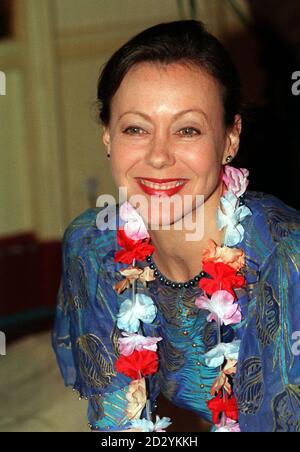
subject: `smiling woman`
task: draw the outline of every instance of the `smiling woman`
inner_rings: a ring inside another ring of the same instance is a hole
[[[112,172],[118,186],[126,187],[129,197],[139,194],[169,196],[180,194],[182,198],[187,195],[194,197],[190,208],[195,210],[197,193],[205,196],[207,210],[216,208],[220,197],[220,169],[229,154],[236,155],[239,138],[239,117],[235,118],[236,123],[227,131],[223,121],[224,111],[220,87],[213,78],[200,68],[179,62],[163,65],[144,62],[130,69],[124,78],[112,101],[112,112],[109,123],[104,129],[104,141],[111,155]],[[160,210],[160,224],[173,224],[179,221],[181,213],[175,210],[169,221],[168,211]],[[140,207],[139,211],[146,223],[156,215],[150,203],[146,211]],[[164,186],[168,179],[179,182],[186,181],[176,187]],[[219,231],[211,231],[213,239],[220,241]],[[145,179],[156,184],[149,187]],[[153,168],[150,175],[148,167]],[[191,213],[185,210],[185,215]]]
[[[98,93],[104,143],[111,162],[111,170],[117,186],[126,190],[130,201],[100,209],[90,209],[74,220],[65,232],[63,244],[63,274],[59,293],[53,344],[65,382],[89,400],[88,415],[91,429],[101,431],[164,431],[171,423],[169,418],[152,418],[160,392],[176,406],[192,411],[207,422],[214,424],[213,430],[236,432],[299,431],[300,419],[299,362],[293,354],[293,331],[299,331],[300,214],[272,196],[247,190],[249,170],[228,165],[237,155],[242,127],[242,119],[239,78],[229,56],[220,43],[198,21],[179,21],[156,25],[135,36],[112,55],[100,75]],[[189,241],[187,217],[203,222],[203,234]]]

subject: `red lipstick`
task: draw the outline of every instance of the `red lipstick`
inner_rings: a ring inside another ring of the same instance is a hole
[[[188,179],[178,178],[180,179],[165,179],[145,178],[136,178],[137,181],[140,187],[145,193],[150,195],[165,196],[172,196],[178,193],[185,186],[188,181]],[[181,182],[181,185],[167,189],[162,189],[151,187],[148,186],[143,183],[143,181],[147,181],[153,183],[162,184],[166,184],[172,182]]]
[[[181,178],[166,179],[162,179],[150,178],[145,177],[141,178],[135,178],[140,180],[142,179],[150,182],[157,183],[165,183],[179,181],[186,181],[189,179]]]

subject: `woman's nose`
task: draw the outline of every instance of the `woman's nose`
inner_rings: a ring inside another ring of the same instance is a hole
[[[172,148],[170,144],[167,139],[154,139],[150,145],[146,157],[146,162],[147,164],[159,169],[167,166],[171,166],[175,164],[175,159],[174,152],[172,152]]]

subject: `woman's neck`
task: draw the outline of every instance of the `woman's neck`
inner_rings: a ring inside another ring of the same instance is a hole
[[[178,282],[186,281],[192,278],[202,270],[201,266],[203,250],[207,248],[209,240],[212,239],[221,247],[224,239],[224,231],[219,231],[217,227],[217,210],[220,205],[220,197],[223,195],[225,188],[222,182],[208,200],[206,200],[202,209],[204,231],[200,240],[195,240],[191,241],[187,240],[187,234],[194,232],[185,228],[185,223],[183,220],[181,230],[175,230],[173,224],[170,230],[148,230],[152,243],[155,248],[153,259],[161,273],[171,280]],[[193,213],[193,225],[196,217],[196,210]]]

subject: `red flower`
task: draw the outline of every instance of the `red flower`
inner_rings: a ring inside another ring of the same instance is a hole
[[[207,402],[207,407],[211,410],[213,417],[213,423],[218,424],[220,420],[220,415],[224,412],[227,418],[229,418],[235,421],[238,421],[238,408],[236,398],[232,394],[229,398],[227,394],[223,395],[221,390],[218,395],[213,399]]]
[[[121,355],[117,360],[115,364],[115,367],[117,371],[135,380],[139,379],[142,377],[156,373],[158,369],[158,354],[155,352],[146,350],[140,351],[135,350],[130,356]]]
[[[152,240],[149,238],[136,241],[129,238],[126,234],[123,228],[119,228],[117,234],[117,241],[119,245],[125,249],[116,252],[114,258],[115,261],[127,264],[131,264],[135,258],[137,260],[143,261],[146,257],[154,252],[154,247],[148,243]]]
[[[209,262],[205,262],[203,265],[203,271],[209,274],[213,279],[206,278],[202,278],[199,282],[199,287],[205,291],[209,295],[213,295],[217,291],[221,290],[225,290],[232,294],[236,300],[236,295],[233,289],[236,288],[240,288],[246,285],[246,279],[242,276],[237,274],[236,270],[235,270],[230,266],[226,264],[222,263]]]

